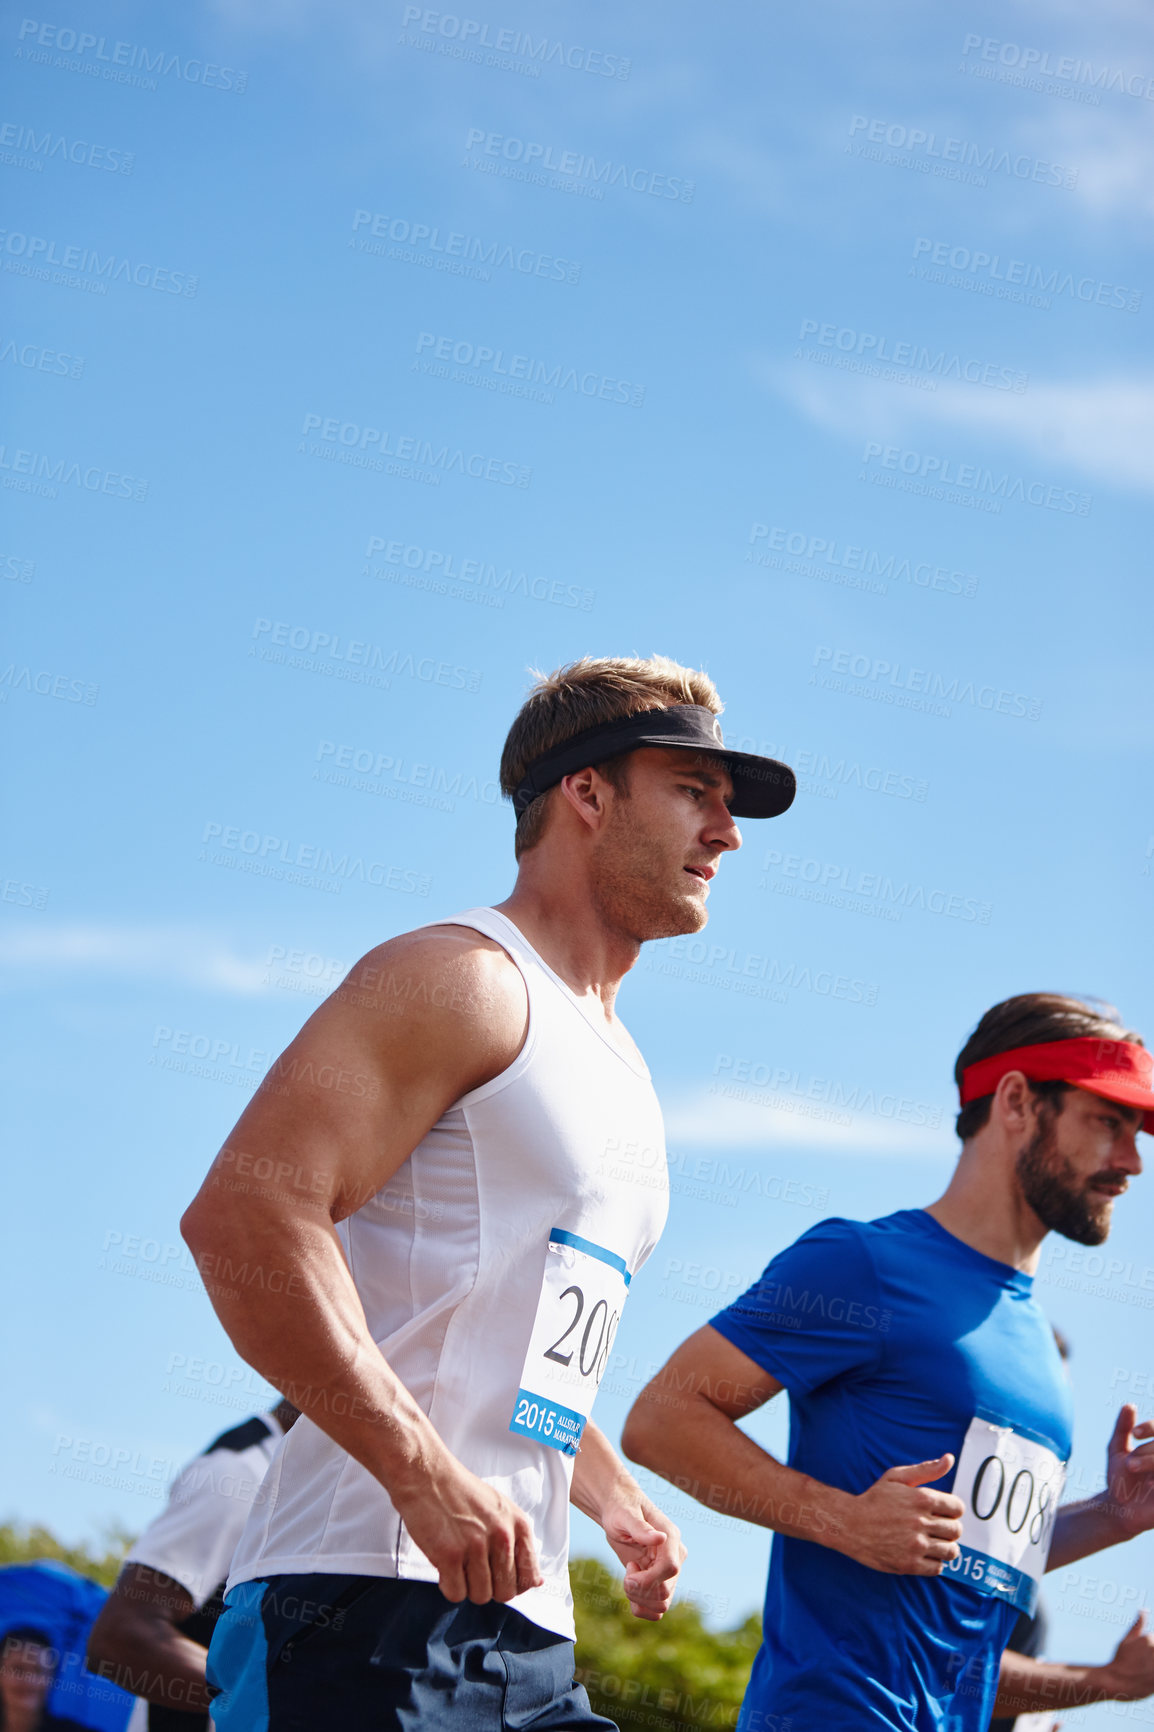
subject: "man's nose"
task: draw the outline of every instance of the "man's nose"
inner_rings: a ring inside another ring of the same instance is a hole
[[[1121,1139],[1119,1166],[1126,1172],[1134,1176],[1140,1175],[1143,1170],[1143,1161],[1137,1145],[1137,1129],[1125,1133]]]
[[[742,846],[743,838],[732,813],[723,804],[720,811],[706,829],[703,839],[712,845],[719,845],[727,851],[735,851]]]

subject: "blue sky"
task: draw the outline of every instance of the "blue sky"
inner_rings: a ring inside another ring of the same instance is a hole
[[[173,1465],[256,1400],[178,1249],[177,1217],[257,1078],[344,966],[386,935],[508,891],[511,819],[492,788],[502,738],[531,675],[582,653],[664,653],[709,669],[723,693],[727,734],[797,762],[802,791],[787,818],[754,825],[715,885],[706,952],[663,944],[645,955],[620,1000],[666,1104],[676,1188],[668,1233],[635,1291],[600,1418],[619,1427],[633,1377],[709,1315],[711,1303],[824,1213],[868,1215],[931,1198],[950,1169],[953,1056],[982,1010],[1008,993],[1045,986],[1106,996],[1149,1033],[1149,985],[1137,951],[1151,898],[1146,554],[1154,427],[1148,228],[1154,45],[1145,9],[1128,4],[775,9],[482,4],[466,16],[404,6],[223,3],[185,8],[103,4],[5,18],[3,321],[7,765],[6,952],[23,999],[4,1050],[16,1161],[6,1228],[23,1392],[3,1436],[10,1513],[80,1535],[111,1516],[139,1528]],[[1079,1471],[1091,1490],[1116,1400],[1151,1389],[1149,1202],[1136,1185],[1100,1269],[1047,1250],[1039,1293],[1075,1345]],[[1148,1539],[1057,1594],[1057,1651],[1103,1655],[1154,1558]],[[765,1541],[685,1514],[691,1585],[723,1621],[759,1601]]]

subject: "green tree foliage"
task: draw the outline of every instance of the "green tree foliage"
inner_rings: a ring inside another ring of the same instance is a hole
[[[110,1588],[115,1581],[124,1555],[135,1536],[115,1524],[106,1528],[100,1541],[94,1546],[84,1544],[68,1545],[58,1540],[49,1529],[39,1524],[22,1525],[10,1522],[0,1524],[0,1566],[49,1559],[65,1563],[80,1573]]]
[[[573,1559],[570,1569],[577,1624],[577,1680],[585,1685],[595,1710],[618,1723],[622,1732],[721,1732],[734,1726],[761,1634],[760,1620],[753,1614],[733,1630],[710,1631],[691,1599],[676,1601],[670,1612],[658,1623],[635,1619],[616,1577],[596,1559]]]

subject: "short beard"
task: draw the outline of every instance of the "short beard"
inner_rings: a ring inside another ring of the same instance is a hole
[[[709,917],[704,902],[687,891],[678,896],[670,890],[661,862],[647,839],[631,824],[629,802],[619,794],[601,844],[595,856],[592,887],[595,907],[607,925],[638,943],[701,931]]]
[[[1078,1189],[1074,1167],[1058,1152],[1053,1123],[1056,1113],[1046,1107],[1034,1137],[1019,1153],[1016,1163],[1016,1173],[1025,1199],[1045,1228],[1079,1244],[1097,1246],[1108,1238],[1111,1221],[1111,1204],[1109,1200],[1094,1203],[1083,1190]]]

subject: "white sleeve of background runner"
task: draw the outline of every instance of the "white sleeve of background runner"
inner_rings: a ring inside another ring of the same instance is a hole
[[[124,1561],[139,1563],[172,1577],[184,1587],[199,1608],[228,1576],[230,1562],[270,1460],[265,1451],[255,1446],[242,1452],[218,1448],[189,1462],[173,1483],[165,1509],[134,1543]]]

